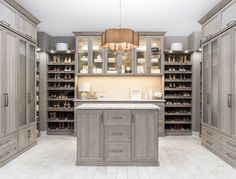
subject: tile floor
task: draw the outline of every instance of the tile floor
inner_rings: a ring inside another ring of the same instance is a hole
[[[0,169],[0,179],[236,179],[236,170],[231,167],[213,154],[200,145],[200,138],[191,136],[183,137],[168,137],[160,138],[160,167],[108,167],[90,167],[82,166],[84,167],[75,166],[76,154],[76,138],[71,136],[50,136],[42,135],[38,141],[38,145],[20,156],[1,168]]]

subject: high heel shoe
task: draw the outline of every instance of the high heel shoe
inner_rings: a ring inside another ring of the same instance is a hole
[[[69,63],[68,62],[67,56],[64,61],[65,64]]]
[[[72,60],[70,56],[68,59],[68,64],[71,64],[72,62]]]

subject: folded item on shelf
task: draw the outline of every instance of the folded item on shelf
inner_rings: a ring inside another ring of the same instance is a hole
[[[82,61],[87,62],[88,60],[88,58],[84,56],[81,56],[83,57],[79,59]]]
[[[137,61],[139,63],[145,63],[145,58],[138,58]]]
[[[117,73],[117,71],[113,71],[112,69],[112,71],[108,70],[107,73]]]
[[[152,58],[151,61],[152,62],[158,63],[159,62],[159,58]]]
[[[115,63],[116,61],[116,59],[114,58],[108,58],[108,63]]]

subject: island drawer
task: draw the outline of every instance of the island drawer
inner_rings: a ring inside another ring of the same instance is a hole
[[[105,126],[105,141],[130,141],[130,126],[120,126],[114,125],[116,126]]]
[[[18,145],[14,144],[5,149],[0,152],[0,162],[4,162],[2,161],[6,160],[12,156],[17,153],[17,146]]]
[[[229,137],[222,135],[220,137],[220,143],[224,146],[233,151],[236,153],[236,141],[232,139],[229,138]]]
[[[218,135],[215,131],[207,127],[204,127],[203,125],[202,131],[203,135],[207,136],[209,139],[213,140],[218,141],[219,136]]]
[[[236,166],[236,152],[233,151],[228,149],[229,148],[226,148],[222,146],[221,146],[219,150],[220,155],[224,158],[226,159],[226,161],[233,165],[235,168]]]
[[[8,136],[4,138],[1,140],[0,141],[0,151],[4,149],[9,147],[10,146],[17,143],[16,134],[14,134],[9,136]]]
[[[104,124],[107,125],[130,125],[130,117],[131,115],[129,110],[106,110],[108,111],[104,111]]]
[[[130,143],[128,142],[105,142],[105,161],[130,161]]]

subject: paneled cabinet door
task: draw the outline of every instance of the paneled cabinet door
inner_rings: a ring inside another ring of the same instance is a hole
[[[88,111],[83,111],[76,113],[78,114],[79,124],[79,134],[78,151],[79,155],[78,157],[79,161],[77,162],[86,161],[103,161],[103,121],[104,123],[103,115],[102,111],[96,110],[86,110]]]
[[[17,81],[21,83],[17,83],[17,104],[18,114],[19,126],[21,127],[27,125],[26,108],[26,76],[27,56],[27,42],[21,39],[19,40],[18,49],[18,53],[17,72]]]
[[[220,122],[220,131],[226,134],[230,134],[231,123],[231,119],[232,115],[231,116],[232,107],[231,109],[232,103],[231,105],[232,89],[232,40],[231,31],[227,31],[227,32],[221,35],[220,38],[221,45],[220,50],[221,62],[221,78],[222,76],[221,83],[221,87],[220,91],[221,91],[220,95],[221,99],[220,107],[221,111]]]
[[[219,15],[217,14],[210,19],[202,26],[203,40],[209,39],[211,37],[219,31]]]
[[[158,121],[158,115],[156,111],[140,110],[133,110],[132,113],[132,118],[131,122],[132,128],[132,142],[131,146],[132,152],[132,161],[157,161],[158,146],[157,139],[158,135],[157,131]]]
[[[233,110],[232,108],[233,113],[232,122],[232,135],[236,140],[236,26],[233,30],[233,64],[234,62],[233,66],[234,70],[233,68],[233,89],[232,102]]]
[[[221,13],[221,29],[227,28],[226,27],[231,25],[236,22],[236,1],[234,1],[230,3],[224,8],[222,10],[220,13]]]
[[[4,115],[3,117],[4,113],[4,99],[2,99],[6,96],[4,96],[3,87],[3,45],[4,47],[3,42],[4,32],[2,28],[0,26],[0,136],[1,138],[4,134],[4,124],[3,119],[4,121]]]
[[[26,70],[27,72],[27,92],[27,98],[26,96],[27,102],[27,108],[28,122],[31,123],[35,122],[35,63],[36,49],[35,45],[29,43],[28,49],[27,66]]]
[[[210,43],[208,43],[203,46],[203,122],[209,124],[210,124],[210,117],[211,113],[210,112],[210,80],[211,82],[210,76],[211,78],[210,71],[210,63],[211,65],[210,58]]]
[[[16,114],[17,110],[16,105],[16,91],[17,87],[16,82],[17,84],[16,78],[17,50],[17,39],[16,35],[8,31],[6,31],[5,36],[5,44],[4,42],[5,50],[4,67],[5,85],[6,104],[5,113],[5,134],[9,134],[16,131],[16,119],[17,115]]]
[[[2,0],[0,0],[0,22],[16,30],[17,30],[17,23],[16,25],[17,19],[17,15],[16,10],[15,10]]]

